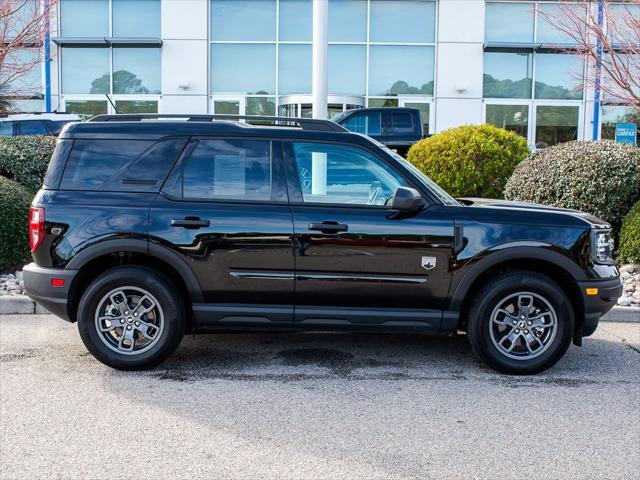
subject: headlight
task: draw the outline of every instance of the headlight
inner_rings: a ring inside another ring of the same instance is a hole
[[[614,240],[612,236],[612,232],[609,230],[592,230],[592,258],[595,263],[602,264],[609,264],[613,263]]]

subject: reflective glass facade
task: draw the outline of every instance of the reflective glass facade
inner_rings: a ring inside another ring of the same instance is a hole
[[[409,106],[422,110],[426,133],[435,133],[463,123],[492,123],[524,135],[531,146],[549,144],[572,135],[583,140],[592,136],[593,88],[581,81],[586,70],[579,56],[571,54],[573,40],[546,21],[572,9],[578,15],[593,14],[594,2],[571,3],[560,0],[492,0],[465,2],[464,13],[455,7],[456,1],[422,0],[328,0],[328,111],[331,116],[348,108]],[[216,113],[311,116],[313,0],[61,0],[59,14],[55,20],[52,71],[52,109],[77,111],[86,115],[109,112]],[[44,107],[44,67],[21,79],[21,84],[34,83],[33,92],[14,101],[20,108],[39,109]],[[626,107],[610,94],[602,96],[602,137],[608,137],[618,118],[626,118]],[[640,5],[608,1],[604,18],[631,15],[640,19]],[[610,41],[617,44],[629,36],[623,29],[609,29]],[[111,95],[115,108],[105,100],[104,93]]]

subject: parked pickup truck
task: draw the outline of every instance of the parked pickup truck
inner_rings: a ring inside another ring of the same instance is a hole
[[[400,107],[402,108],[367,108],[347,110],[335,116],[332,120],[350,131],[367,135],[380,142],[404,156],[411,146],[424,137],[422,116],[419,109]]]

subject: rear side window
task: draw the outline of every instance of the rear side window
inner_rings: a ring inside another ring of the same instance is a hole
[[[19,135],[49,135],[49,131],[43,123],[44,122],[37,120],[39,121],[22,121],[18,122],[19,130]]]
[[[144,192],[157,192],[167,174],[186,142],[186,138],[174,138],[158,142],[135,140],[76,140],[65,168],[60,188],[64,190],[94,190]]]
[[[13,122],[0,122],[0,136],[13,136]]]
[[[411,114],[407,112],[391,112],[391,128],[393,133],[413,133],[414,129],[412,118]]]
[[[365,113],[355,114],[345,121],[343,125],[350,131],[367,135],[381,135],[382,131],[381,122],[381,112],[371,112]]]
[[[182,185],[182,195],[183,199],[240,200],[247,200],[268,201],[272,199],[272,179],[271,142],[264,140],[199,140],[191,156],[186,162],[182,171],[182,179],[177,182],[178,186]],[[172,189],[172,194],[179,194],[179,189]]]

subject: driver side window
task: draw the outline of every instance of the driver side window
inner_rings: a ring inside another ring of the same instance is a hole
[[[293,149],[304,203],[324,203],[354,205],[370,205],[381,206],[386,205],[397,188],[406,184],[403,178],[376,156],[358,147],[337,144],[305,143],[293,142]]]

